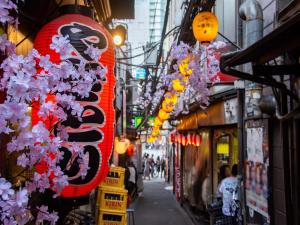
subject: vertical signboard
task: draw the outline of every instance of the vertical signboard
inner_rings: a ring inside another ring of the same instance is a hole
[[[246,122],[247,154],[245,165],[245,179],[246,201],[247,223],[252,224],[270,225],[269,204],[269,186],[268,182],[269,168],[269,148],[268,129],[268,125],[267,120],[252,120]]]

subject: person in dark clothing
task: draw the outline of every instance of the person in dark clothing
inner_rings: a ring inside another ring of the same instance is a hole
[[[161,178],[166,176],[166,162],[164,158],[162,158],[161,161]]]

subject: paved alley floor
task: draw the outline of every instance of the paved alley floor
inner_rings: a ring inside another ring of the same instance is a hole
[[[179,205],[174,198],[171,186],[160,179],[148,181],[144,181],[144,190],[141,196],[137,200],[134,204],[135,211],[136,225],[193,225],[190,219],[184,211]]]

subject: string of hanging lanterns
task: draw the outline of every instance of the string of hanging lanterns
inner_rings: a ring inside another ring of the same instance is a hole
[[[193,133],[189,133],[186,135],[185,135],[178,133],[173,133],[169,135],[169,139],[170,143],[176,143],[184,145],[182,146],[192,145],[198,147],[202,144],[202,135],[200,134]]]
[[[178,98],[177,94],[180,94],[185,91],[189,81],[189,76],[193,74],[193,70],[189,66],[191,61],[194,60],[194,55],[188,53],[188,56],[180,61],[178,68],[179,72],[178,76],[172,80],[172,90],[164,95],[164,100],[163,98],[162,104],[157,116],[154,121],[154,125],[152,129],[151,135],[147,139],[148,143],[154,142],[157,138],[160,132],[160,128],[164,122],[169,119],[170,115],[177,104]],[[198,41],[205,46],[207,46],[216,38],[218,30],[218,21],[215,15],[210,12],[201,12],[197,14],[192,23],[193,33],[197,41]],[[200,145],[202,141],[202,135],[191,134],[187,136],[176,137],[181,134],[175,136],[175,141],[183,144],[184,145],[192,144],[196,146]]]

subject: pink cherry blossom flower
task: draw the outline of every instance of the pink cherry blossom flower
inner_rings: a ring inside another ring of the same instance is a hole
[[[11,197],[10,196],[14,195],[15,192],[14,191],[12,188],[12,185],[3,178],[0,177],[0,198],[4,199],[2,200],[7,200]]]

